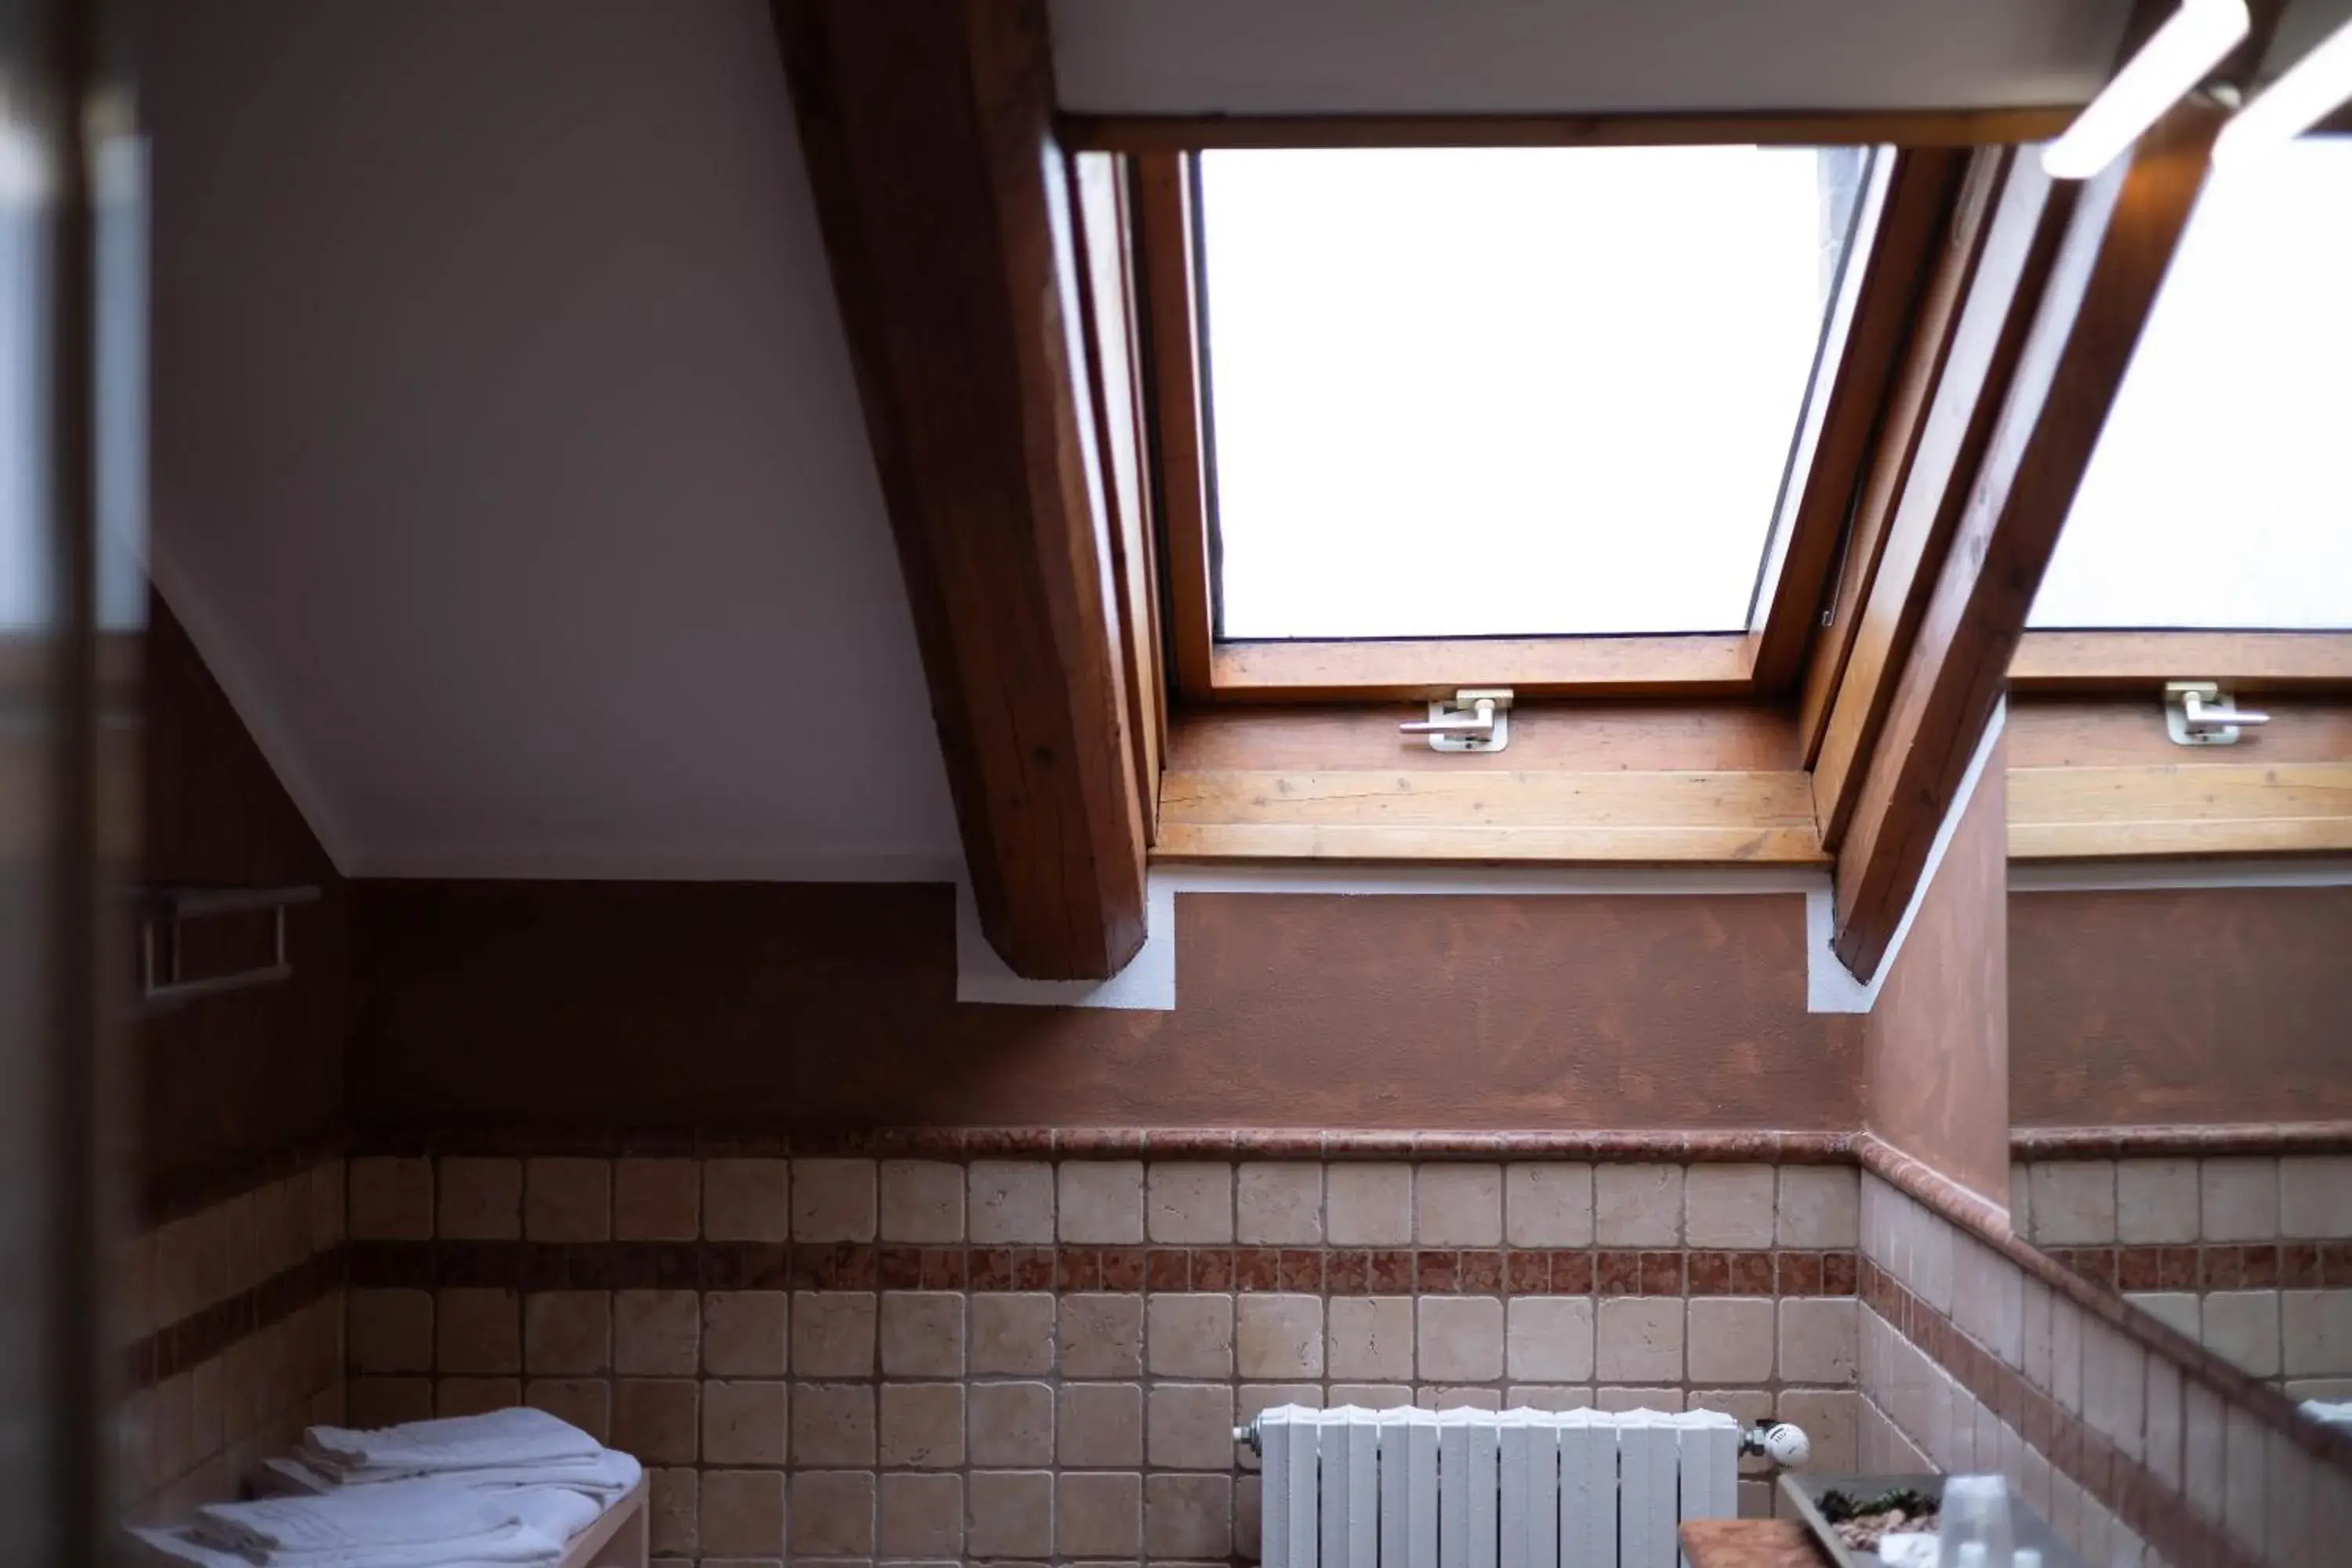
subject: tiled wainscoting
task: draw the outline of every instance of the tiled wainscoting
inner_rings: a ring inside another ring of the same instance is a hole
[[[1864,1468],[2004,1472],[2092,1564],[2297,1564],[2323,1561],[2352,1531],[2352,1445],[2296,1419],[2284,1397],[2011,1238],[1997,1218],[1901,1156],[1864,1140],[1860,1453]]]
[[[2257,1377],[2272,1381],[2294,1398],[2352,1399],[2352,1155],[2259,1156],[2037,1160],[2017,1167],[2016,1228],[2061,1262],[2121,1290],[2132,1302]]]
[[[133,1521],[178,1518],[198,1503],[232,1498],[260,1460],[291,1447],[307,1423],[341,1419],[343,1387],[344,1165],[340,1156],[294,1159],[228,1195],[215,1195],[145,1228],[127,1244],[121,1262],[121,1291],[130,1344],[121,1415],[121,1483]]]
[[[350,1415],[368,1424],[525,1400],[553,1409],[645,1458],[653,1473],[656,1553],[665,1561],[1081,1559],[1202,1563],[1256,1553],[1257,1478],[1231,1429],[1274,1403],[1696,1406],[1800,1421],[1829,1467],[1855,1460],[1859,1173],[1848,1163],[1611,1159],[1157,1158],[1143,1148],[1070,1159],[950,1151],[916,1156],[409,1152],[354,1157],[351,1170]],[[1760,1479],[1742,1489],[1745,1507],[1769,1509]]]

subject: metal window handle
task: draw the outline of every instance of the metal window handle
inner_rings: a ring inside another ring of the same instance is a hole
[[[1400,731],[1406,734],[1465,736],[1479,739],[1490,739],[1495,731],[1496,700],[1488,696],[1476,699],[1469,717],[1401,722]]]
[[[2192,689],[2182,694],[2185,717],[2189,724],[2245,726],[2265,724],[2271,720],[2267,712],[2241,710],[2231,706],[2208,706],[2206,698],[2199,691]]]
[[[1508,688],[1461,689],[1451,698],[1430,700],[1427,720],[1402,722],[1399,729],[1403,735],[1426,737],[1432,749],[1442,752],[1500,752],[1507,746],[1513,692]]]
[[[2167,731],[2175,742],[2188,747],[2237,744],[2243,728],[2266,724],[2271,719],[2269,713],[2239,709],[2215,681],[2168,681],[2164,691]]]

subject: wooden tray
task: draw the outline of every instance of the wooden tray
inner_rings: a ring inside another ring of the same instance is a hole
[[[1946,1477],[1935,1474],[1862,1476],[1782,1471],[1779,1486],[1829,1561],[1840,1568],[1884,1568],[1877,1553],[1847,1548],[1820,1510],[1820,1498],[1832,1489],[1863,1496],[1904,1488],[1940,1499]],[[2044,1568],[2084,1568],[2079,1558],[2014,1489],[2011,1491],[2013,1547],[2039,1549]]]

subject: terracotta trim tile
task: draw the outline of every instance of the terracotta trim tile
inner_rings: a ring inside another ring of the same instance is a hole
[[[2154,1126],[2126,1128],[2100,1127],[2029,1127],[2013,1129],[2010,1142],[2012,1160],[2026,1162],[2063,1159],[2133,1157],[2198,1157],[2210,1155],[2274,1155],[2352,1152],[2352,1120],[2309,1122]]]

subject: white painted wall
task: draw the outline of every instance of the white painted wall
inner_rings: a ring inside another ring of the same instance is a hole
[[[150,17],[155,193],[154,556],[160,584],[345,871],[364,874],[686,877],[944,876],[960,864],[943,772],[766,8],[759,0],[172,0]]]
[[[2131,0],[1051,0],[1058,94],[1065,109],[1102,112],[1365,113],[1713,110],[2039,105],[2085,101],[2110,71]]]

